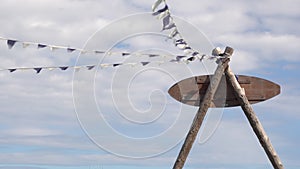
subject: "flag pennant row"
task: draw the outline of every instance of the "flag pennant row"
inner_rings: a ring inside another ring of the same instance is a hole
[[[152,63],[156,63],[160,65],[164,63],[170,62],[171,63],[182,63],[187,64],[193,61],[198,58],[193,58],[185,56],[186,55],[182,55],[180,56],[176,56],[176,58],[171,60],[165,61],[147,61],[135,62],[129,63],[131,62],[121,63],[104,63],[97,65],[91,65],[71,66],[46,66],[28,67],[10,68],[6,68],[0,69],[0,71],[8,71],[11,73],[12,73],[18,70],[33,70],[38,74],[43,70],[51,70],[49,71],[56,69],[63,71],[65,71],[71,68],[75,69],[75,71],[79,71],[81,69],[86,68],[86,70],[92,70],[96,68],[106,68],[113,67],[111,68],[129,65],[131,66],[135,66],[139,65],[142,66],[146,66]],[[214,59],[214,57],[210,57],[212,58],[205,58],[208,59]]]
[[[37,46],[37,49],[49,48],[52,52],[58,49],[64,49],[69,53],[71,53],[75,51],[80,51],[81,55],[88,52],[98,54],[105,54],[106,52],[107,51],[97,50],[87,51],[82,49],[71,47],[60,46],[54,45],[50,45],[42,43],[30,42],[25,42],[18,40],[11,39],[0,37],[0,40],[5,40],[9,49],[12,49],[16,43],[22,43],[23,48],[25,48],[31,45],[33,45]],[[128,52],[117,51],[115,52],[107,52],[108,55],[112,55],[117,54],[121,56],[146,56],[150,58],[155,57],[166,57],[179,58],[175,56],[177,55],[165,54],[144,53],[136,52],[132,52],[134,53]],[[189,50],[191,49],[183,39],[182,38],[177,40],[173,43],[180,49],[183,50],[185,54],[190,54]],[[176,27],[172,20],[172,19],[169,15],[164,18],[164,26],[163,30],[170,29],[168,28]],[[196,55],[194,55],[190,57],[196,57]],[[166,10],[164,9],[165,10],[160,10],[162,11]],[[175,33],[178,34],[178,32]]]
[[[1,37],[0,36],[0,40],[5,40],[7,44],[8,48],[8,49],[12,49],[15,45],[17,43],[21,43],[23,48],[27,48],[29,46],[37,46],[37,50],[38,49],[48,48],[47,47],[52,51],[54,51],[58,49],[64,49],[68,52],[71,53],[75,51],[78,51],[84,54],[89,52],[90,53],[101,54],[105,53],[105,51],[99,50],[88,51],[83,49],[71,47],[61,46],[55,45],[51,45],[42,43],[32,42],[27,42],[19,40],[12,39]]]
[[[158,16],[158,19],[162,19],[162,31],[169,31],[169,35],[168,38],[173,40],[174,45],[185,53],[186,56],[188,61],[193,61],[197,59],[201,61],[206,58],[212,59],[213,58],[217,59],[219,57],[215,55],[209,56],[205,54],[202,54],[188,45],[188,44],[183,38],[183,37],[178,30],[178,29],[175,22],[174,21],[170,11],[168,5],[165,0],[156,0],[156,1],[152,6],[152,15],[154,16]],[[180,56],[176,56],[175,62],[185,57]],[[159,6],[164,6],[160,9],[158,9]]]
[[[75,69],[75,71],[79,71],[79,70],[84,68],[87,70],[92,70],[96,68],[105,68],[112,67],[112,68],[116,67],[129,65],[132,66],[136,66],[138,65],[145,66],[151,63],[155,63],[160,64],[158,65],[168,62],[166,61],[151,61],[153,62],[147,61],[141,61],[143,62],[125,63],[105,63],[97,65],[90,65],[72,66],[48,66],[40,67],[42,66],[36,67],[24,67],[14,68],[0,69],[0,71],[8,71],[11,73],[15,72],[18,70],[34,70],[36,74],[38,74],[43,70],[51,70],[49,71],[56,69],[63,71],[65,71],[71,68]]]
[[[37,46],[37,49],[49,48],[52,52],[58,49],[63,49],[70,53],[75,52],[73,51],[78,51],[82,54],[88,53],[103,54],[107,53],[109,55],[115,54],[119,54],[122,56],[128,56],[132,55],[154,57],[162,56],[165,57],[170,57],[174,58],[169,62],[183,62],[188,63],[197,60],[203,61],[203,59],[218,59],[222,55],[213,55],[215,54],[210,55],[202,54],[188,45],[187,41],[186,41],[178,30],[178,28],[172,16],[168,5],[165,0],[157,0],[152,6],[152,11],[153,11],[152,15],[157,17],[158,19],[162,20],[162,31],[168,31],[169,35],[168,38],[173,40],[174,46],[183,51],[184,55],[171,55],[151,54],[141,53],[119,52],[107,52],[103,50],[90,50],[90,51],[83,49],[63,46],[44,44],[45,43],[28,42],[0,37],[0,40],[5,40],[9,49],[12,49],[16,43],[21,43],[24,48],[33,45]],[[36,73],[40,73],[44,69],[55,69],[57,68],[62,70],[66,70],[71,66],[66,66],[62,67],[46,67],[24,68],[0,69],[1,70],[9,70],[10,72],[14,72],[20,69],[35,69]],[[125,64],[123,63],[116,63],[112,64],[102,64],[101,68],[106,66],[105,65],[117,67]],[[91,71],[96,65],[91,65],[86,68]],[[151,62],[139,62],[144,66]],[[77,67],[74,69],[79,69],[82,67]]]
[[[191,62],[197,59],[199,59],[200,62],[204,59],[213,60],[220,56],[213,55],[213,56],[206,55],[202,55],[200,56],[199,52],[195,51],[193,51],[191,47],[187,45],[186,41],[183,41],[185,40],[181,38],[179,39],[174,41],[174,45],[180,49],[184,51],[185,55],[180,55],[162,54],[140,53],[136,52],[132,53],[128,52],[108,52],[108,55],[116,54],[120,54],[122,56],[131,56],[129,55],[136,56],[146,56],[150,58],[156,57],[173,58],[169,61],[171,62],[182,62],[186,63]],[[41,48],[50,47],[50,50],[53,51],[57,49],[65,49],[70,53],[76,50],[81,50],[81,49],[66,47],[52,46],[44,44],[39,43],[27,42],[22,42],[23,46],[27,47],[28,46],[33,44],[37,45],[38,49]],[[21,42],[21,41],[4,38],[0,37],[0,40],[6,40],[7,42],[8,48],[10,49],[14,46],[16,42]],[[106,53],[105,51],[95,50],[93,51],[97,54],[101,54]],[[111,66],[116,67],[123,65],[122,64],[115,64]],[[13,72],[17,70],[15,69],[5,69],[11,72]],[[61,70],[65,70],[69,68],[67,67],[60,67]],[[142,65],[146,65],[150,63],[146,62],[141,62]],[[38,74],[42,70],[40,69],[33,69],[36,70]],[[89,70],[93,69],[92,65],[90,68],[89,66]],[[50,69],[52,68],[48,68],[46,69]],[[4,69],[0,69],[0,71],[2,70]]]

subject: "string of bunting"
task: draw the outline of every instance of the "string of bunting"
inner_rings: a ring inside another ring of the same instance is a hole
[[[21,43],[24,49],[25,48],[29,46],[36,46],[38,50],[39,49],[46,48],[48,47],[51,51],[54,51],[58,49],[63,49],[67,51],[69,53],[71,53],[75,51],[79,51],[82,54],[88,53],[101,54],[105,54],[106,52],[107,51],[101,50],[90,50],[90,51],[78,48],[62,46],[45,44],[43,43],[31,42],[27,42],[19,40],[0,37],[0,40],[6,41],[6,43],[8,47],[8,49],[12,49],[14,47],[16,43]],[[166,54],[150,53],[130,52],[125,51],[119,52],[121,51],[118,51],[114,52],[107,52],[107,56],[108,55],[112,55],[116,54],[122,56],[146,56],[150,58],[157,57],[165,57],[175,58],[176,61],[183,60],[193,61],[193,59],[185,55],[178,55]],[[201,60],[205,58],[206,59],[213,59],[216,57],[212,56],[202,56],[202,58]]]
[[[6,68],[0,69],[0,71],[8,71],[11,73],[12,73],[18,70],[33,70],[38,74],[43,70],[47,70],[51,71],[55,69],[61,70],[64,71],[72,68],[76,70],[74,71],[79,71],[79,70],[84,68],[87,70],[92,70],[96,68],[101,68],[101,69],[105,68],[109,68],[109,67],[113,68],[123,66],[130,66],[132,67],[140,65],[141,66],[146,66],[150,64],[156,64],[160,65],[168,62],[179,63],[183,63],[187,64],[188,62],[189,61],[184,61],[171,60],[167,61],[145,61],[137,62],[111,63],[104,63],[96,65],[94,64],[89,65],[71,66],[44,66],[28,67],[24,67]]]
[[[107,51],[97,50],[88,51],[83,49],[63,46],[52,45],[39,43],[33,42],[26,42],[18,40],[9,39],[9,38],[0,37],[0,40],[5,40],[9,49],[12,49],[15,44],[17,43],[21,43],[23,47],[24,48],[29,47],[27,46],[33,45],[37,46],[37,49],[41,49],[44,48],[49,47],[51,51],[55,51],[57,49],[65,49],[68,51],[67,52],[71,53],[75,51],[80,51],[80,53],[84,54],[90,52],[88,53],[103,54]],[[122,56],[146,56],[150,58],[157,57],[163,57],[168,58],[166,57],[174,58],[173,61],[182,61],[180,60],[186,61],[190,61],[190,62],[195,60],[195,57],[189,57],[186,55],[178,55],[166,54],[150,53],[130,52],[108,52],[107,54],[109,55],[118,54]],[[202,61],[204,59],[215,59],[216,57],[214,56],[202,55],[201,58],[197,57]],[[184,43],[186,42],[182,41],[180,44],[176,45],[180,47],[181,43]],[[188,48],[190,47],[186,47],[184,48]],[[195,52],[193,55],[195,56]]]
[[[223,57],[222,53],[220,48],[215,48],[212,52],[212,56],[201,54],[196,50],[190,47],[179,31],[166,2],[166,0],[158,0],[152,5],[153,16],[157,16],[158,19],[162,19],[162,31],[169,31],[169,35],[168,38],[173,40],[174,45],[178,48],[184,52],[184,55],[172,55],[150,54],[141,53],[119,52],[108,52],[109,55],[116,54],[120,54],[123,56],[136,55],[141,56],[156,57],[161,56],[166,57],[170,57],[174,58],[168,62],[184,63],[188,64],[188,63],[196,60],[203,61],[203,59],[208,59],[212,60],[217,59]],[[12,73],[18,70],[35,70],[38,75],[43,69],[51,70],[58,69],[62,70],[66,70],[70,68],[74,68],[76,72],[77,71],[83,68],[87,68],[87,70],[91,70],[97,67],[105,68],[108,67],[116,67],[120,66],[129,65],[134,66],[139,64],[145,66],[151,63],[155,62],[159,64],[165,63],[165,61],[145,61],[147,62],[125,63],[105,63],[97,65],[70,66],[56,66],[34,67],[30,67],[8,68],[0,69],[0,71],[6,70]],[[21,43],[24,49],[25,48],[32,45],[37,46],[37,49],[47,48],[48,47],[51,51],[55,51],[57,49],[65,49],[69,53],[76,51],[78,51],[82,54],[87,53],[104,54],[107,52],[103,50],[90,50],[90,51],[78,48],[62,46],[45,44],[44,43],[28,42],[8,38],[0,37],[0,40],[5,40],[9,49],[12,49],[16,43]],[[163,6],[161,9],[157,8]]]
[[[22,46],[23,48],[27,48],[29,46],[35,46],[38,48],[36,49],[48,48],[52,51],[54,51],[58,49],[63,49],[67,51],[69,53],[71,53],[75,51],[78,51],[83,54],[85,53],[89,53],[102,54],[106,52],[102,50],[94,50],[90,51],[78,48],[72,47],[62,46],[56,45],[52,45],[43,43],[33,42],[29,42],[13,39],[8,38],[0,37],[0,40],[2,40],[6,41],[8,48],[8,49],[12,49],[15,45],[15,44],[19,43],[23,45]]]
[[[134,52],[136,53],[124,52],[108,52],[108,55],[116,54],[120,54],[122,56],[127,56],[132,55],[143,56],[156,57],[160,56],[167,57],[174,57],[175,56],[175,60],[180,61],[178,60],[183,60],[193,62],[197,57],[201,61],[204,59],[215,59],[219,58],[219,54],[210,56],[205,54],[201,54],[196,50],[189,46],[186,40],[183,39],[183,37],[179,31],[177,26],[172,16],[168,6],[165,0],[157,0],[152,6],[152,11],[153,11],[152,15],[158,17],[158,19],[162,19],[162,31],[168,31],[169,35],[168,38],[173,40],[174,45],[178,48],[184,52],[184,55],[171,55],[151,54],[142,53]],[[16,43],[21,43],[24,48],[31,46],[37,46],[37,49],[48,48],[52,51],[59,49],[63,49],[70,53],[75,52],[73,51],[78,51],[82,54],[88,53],[101,54],[105,54],[106,52],[105,50],[87,50],[79,48],[47,44],[43,43],[33,42],[28,42],[19,40],[0,37],[0,40],[6,41],[8,48],[11,49],[15,46]],[[156,9],[161,6],[164,6],[160,9]]]
[[[52,51],[54,51],[58,49],[62,49],[68,51],[66,52],[71,53],[77,51],[78,51],[82,54],[88,53],[101,54],[105,54],[106,52],[107,51],[101,50],[86,50],[78,48],[72,47],[61,46],[55,45],[51,45],[43,43],[31,42],[27,42],[19,40],[0,37],[0,41],[1,40],[7,41],[6,42],[8,49],[12,49],[15,45],[17,43],[21,43],[23,47],[24,48],[25,48],[29,46],[36,46],[38,50],[39,49],[48,48]],[[109,55],[118,54],[122,56],[127,56],[131,55],[138,56],[159,57],[157,56],[168,57],[174,57],[174,55],[170,55],[164,54],[165,55],[160,54],[156,54],[150,53],[152,54],[136,52],[132,53],[133,52],[127,52],[123,51],[121,52],[117,51],[115,52],[107,52],[108,56]]]
[[[156,1],[152,6],[152,14],[153,16],[157,16],[157,18],[162,20],[163,25],[162,26],[162,31],[168,31],[169,34],[168,38],[173,40],[174,45],[185,53],[184,57],[183,58],[187,57],[189,61],[193,61],[197,58],[201,61],[204,59],[216,59],[223,56],[220,56],[220,52],[221,52],[218,47],[218,49],[213,51],[218,53],[212,53],[212,57],[205,54],[202,54],[188,45],[187,41],[183,39],[183,37],[179,31],[177,26],[172,16],[167,3],[166,4],[166,0],[156,0]],[[159,9],[158,9],[161,5],[163,7]]]

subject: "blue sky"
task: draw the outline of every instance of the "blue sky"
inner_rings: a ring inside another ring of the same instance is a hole
[[[0,72],[0,168],[23,169],[62,169],[167,168],[171,168],[181,147],[183,138],[198,108],[179,104],[166,93],[167,89],[177,81],[194,75],[212,73],[216,65],[211,61],[204,61],[205,67],[199,63],[184,65],[170,64],[129,67],[111,68],[89,71],[80,69],[73,80],[73,71],[45,70],[38,74],[33,71]],[[300,2],[296,0],[262,0],[258,1],[234,0],[223,1],[217,0],[193,0],[187,1],[174,0],[167,1],[173,15],[178,17],[178,28],[194,48],[206,53],[210,52],[214,46],[231,46],[236,49],[230,65],[234,73],[261,77],[281,85],[281,95],[253,106],[285,167],[289,169],[300,168],[299,128],[300,110],[297,106],[300,102],[299,74],[300,14]],[[25,41],[82,48],[107,50],[148,52],[179,53],[161,34],[161,21],[142,17],[127,20],[134,25],[124,27],[118,19],[126,16],[144,12],[149,12],[154,1],[144,0],[113,0],[109,1],[77,0],[38,1],[32,0],[17,1],[11,0],[2,0],[0,8],[0,36]],[[205,123],[208,127],[200,132],[206,138],[198,138],[188,158],[186,168],[194,169],[253,168],[273,168],[239,107],[227,109],[211,109]],[[118,57],[102,57],[98,55],[81,55],[77,52],[69,53],[63,50],[53,52],[48,49],[37,49],[35,45],[24,48],[18,43],[10,51],[6,45],[6,41],[0,41],[0,68],[64,65],[74,65],[78,57],[78,64],[97,64],[103,58],[103,62],[136,61],[150,58],[142,57],[130,57],[125,59]],[[157,35],[129,36],[125,33],[134,33],[134,29],[157,32]],[[133,159],[132,155],[146,158]],[[112,132],[121,134],[115,137]],[[144,156],[154,156],[149,159]],[[141,138],[148,141],[141,142]]]

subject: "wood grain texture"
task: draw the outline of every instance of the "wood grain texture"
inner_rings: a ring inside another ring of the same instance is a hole
[[[202,101],[203,101],[205,93],[209,85],[212,75],[204,75],[202,76],[197,76],[185,79],[173,85],[168,91],[171,96],[178,101],[190,105],[195,106],[199,106]],[[235,77],[242,88],[244,88],[245,92],[250,104],[253,104],[267,100],[279,94],[280,94],[280,86],[277,84],[267,80],[261,78],[249,76],[241,75],[236,75]],[[228,81],[226,80],[225,75],[223,75],[214,97],[212,101],[211,107],[230,107],[239,106],[239,103],[236,97],[232,88],[228,85]]]
[[[211,83],[209,85],[205,95],[204,96],[204,101],[199,105],[201,105],[197,113],[194,118],[193,122],[184,142],[177,158],[173,167],[173,169],[182,169],[184,165],[188,155],[196,138],[197,134],[198,133],[206,114],[208,109],[210,106],[214,95],[218,87],[225,69],[228,65],[229,59],[225,59],[225,60],[220,61],[216,70],[214,74],[211,79]]]
[[[229,67],[225,70],[225,74],[228,80],[230,87],[236,92],[234,92],[236,97],[244,112],[251,126],[259,141],[261,145],[264,149],[266,153],[274,168],[275,169],[284,169],[283,165],[280,159],[272,145],[270,140],[263,128],[263,127],[255,113],[248,100],[244,89],[241,87],[234,75],[231,71]]]

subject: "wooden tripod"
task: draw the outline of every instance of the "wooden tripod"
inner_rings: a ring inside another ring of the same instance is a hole
[[[236,97],[246,116],[261,145],[264,149],[270,161],[275,169],[284,169],[283,165],[280,159],[272,145],[258,118],[255,113],[246,96],[244,89],[240,85],[235,76],[228,65],[230,57],[233,53],[233,49],[227,46],[224,53],[226,57],[223,59],[218,60],[218,66],[215,72],[210,81],[210,83],[203,100],[200,104],[198,111],[194,118],[192,125],[188,133],[173,167],[173,169],[182,169],[189,153],[196,138],[198,132],[201,126],[208,109],[212,102],[214,96],[221,80],[223,74],[225,74],[227,81],[232,88]]]

